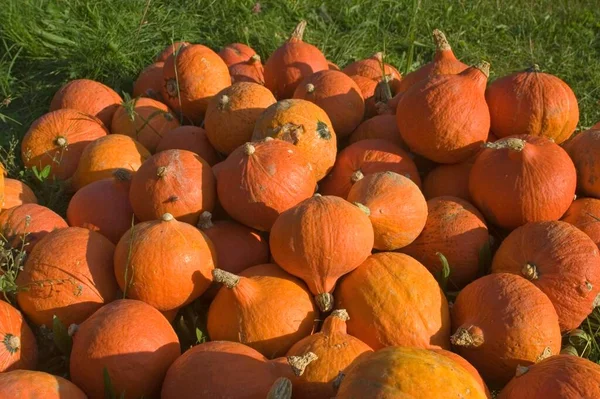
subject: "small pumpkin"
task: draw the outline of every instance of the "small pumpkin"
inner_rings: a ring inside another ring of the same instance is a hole
[[[228,68],[231,76],[232,82],[247,82],[259,84],[265,86],[264,72],[264,68],[261,62],[260,56],[256,54],[249,59],[249,60],[232,65]]]
[[[71,382],[61,377],[43,372],[39,371],[19,370],[9,371],[11,372],[0,373],[0,385],[2,388],[2,398],[23,398],[66,399],[88,399],[84,392]]]
[[[156,62],[166,62],[167,59],[173,54],[179,51],[184,47],[190,45],[190,43],[185,41],[176,41],[171,44],[167,46],[156,56],[155,61]]]
[[[400,147],[406,150],[406,146],[403,141],[398,130],[395,115],[384,114],[375,116],[366,120],[359,125],[349,137],[349,141],[351,144],[361,140],[374,139],[382,139],[387,140]]]
[[[38,357],[38,351],[35,336],[19,311],[8,303],[4,301],[0,301],[0,378],[4,374],[10,371],[19,369],[32,370],[36,368]],[[5,385],[0,384],[5,392]]]
[[[443,196],[451,196],[460,198],[466,201],[471,201],[469,190],[469,178],[472,167],[475,160],[473,157],[468,160],[455,164],[442,164],[437,166],[427,174],[423,181],[423,193],[427,199],[431,199]]]
[[[132,90],[133,97],[146,97],[161,101],[163,100],[161,92],[163,80],[163,72],[164,62],[156,62],[149,65],[141,71],[133,86],[133,92]]]
[[[156,152],[166,151],[172,149],[177,149],[190,151],[197,154],[211,166],[221,161],[221,157],[210,143],[207,137],[206,132],[203,128],[195,126],[180,126],[164,134],[157,147]]]
[[[357,85],[365,102],[365,118],[369,119],[379,114],[377,104],[376,106],[375,93],[378,82],[379,81],[358,75],[352,75],[351,78]]]
[[[342,71],[349,76],[359,75],[373,80],[377,82],[381,81],[382,79],[388,82],[393,92],[396,92],[402,78],[400,72],[393,66],[383,62],[383,52],[377,52],[368,58],[356,61],[346,66]]]
[[[158,397],[167,370],[180,355],[181,351],[177,335],[169,323],[159,311],[141,301],[122,299],[113,302],[101,308],[80,325],[74,337],[70,358],[70,379],[91,398],[103,398],[105,394],[105,379],[101,377],[107,373],[117,397],[130,399]]]
[[[577,173],[577,192],[583,195],[595,198],[600,198],[600,166],[596,161],[597,155],[600,150],[600,128],[597,130],[588,130],[578,134],[564,144],[564,148],[567,152],[574,163]]]
[[[600,200],[593,198],[579,198],[573,202],[561,220],[570,223],[588,235],[594,242],[598,246],[600,246]]]
[[[331,310],[333,303],[331,292],[339,278],[355,269],[370,255],[374,240],[373,228],[367,215],[358,207],[338,197],[317,195],[280,214],[272,227],[270,237],[270,248],[274,261],[289,273],[300,278],[306,282],[310,290],[316,297],[316,302],[320,310],[324,312]]]
[[[218,54],[223,60],[229,68],[230,67],[236,64],[245,62],[251,59],[253,56],[257,55],[256,51],[250,47],[244,44],[240,43],[233,43],[224,47],[220,50]]]
[[[29,204],[37,204],[38,200],[32,189],[25,183],[16,179],[4,178],[4,204],[2,207],[2,212],[20,205]]]
[[[525,278],[509,273],[496,273],[479,278],[460,291],[452,309],[453,334],[451,340],[458,353],[474,366],[491,388],[496,389],[505,385],[512,377],[518,365],[527,366],[559,352],[561,345],[561,337],[557,314],[549,298],[539,289]]]

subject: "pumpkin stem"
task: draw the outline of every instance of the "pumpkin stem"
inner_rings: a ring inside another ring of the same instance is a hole
[[[55,140],[55,144],[60,147],[67,147],[68,143],[67,138],[63,136],[57,136]]]
[[[346,309],[337,309],[333,311],[330,316],[336,317],[340,319],[345,322],[349,320],[350,320],[349,314],[348,313]]]
[[[381,103],[387,104],[387,102],[391,100],[393,96],[392,95],[390,86],[388,82],[389,80],[387,76],[379,82],[376,86],[374,95],[376,104]]]
[[[275,382],[268,393],[267,399],[291,399],[292,395],[292,382],[288,378],[284,377],[279,377]]]
[[[595,298],[593,303],[593,307],[597,307],[600,306],[600,292]]]
[[[301,20],[295,28],[290,38],[290,41],[301,41],[303,40],[303,36],[307,25],[307,23],[305,20]]]
[[[321,293],[315,296],[315,301],[317,305],[321,312],[326,312],[330,311],[333,307],[333,295],[329,293]]]
[[[214,282],[220,283],[227,287],[231,289],[238,285],[239,281],[240,281],[240,277],[234,274],[221,269],[214,269],[212,272]]]
[[[212,215],[209,211],[205,211],[201,213],[197,227],[202,230],[206,230],[211,228],[215,225],[212,222]]]
[[[471,348],[475,348],[483,344],[484,340],[482,335],[480,331],[475,331],[475,326],[471,326],[467,328],[463,327],[459,327],[456,331],[450,338],[451,343],[456,346]]]
[[[219,101],[219,109],[222,110],[226,108],[230,101],[230,97],[224,94],[219,98],[218,103]]]
[[[77,333],[79,329],[79,325],[74,323],[68,327],[67,332],[70,337],[72,337]]]
[[[529,72],[541,72],[541,70],[538,64],[534,64],[525,71]]]
[[[487,77],[489,77],[490,67],[490,63],[486,61],[481,61],[481,62],[473,66],[478,69]]]
[[[532,263],[526,263],[521,270],[521,272],[525,278],[526,278],[531,281],[536,280],[537,280],[539,276],[536,265]]]
[[[368,216],[370,216],[371,213],[369,208],[366,206],[358,202],[357,202],[352,203],[356,206],[364,213]]]
[[[162,178],[166,176],[167,172],[167,167],[165,166],[161,166],[157,168],[157,177]]]
[[[319,193],[315,193],[314,195],[313,193],[313,197],[319,197],[323,196]]]
[[[171,78],[167,80],[166,85],[166,90],[169,97],[173,98],[177,98],[179,93],[178,92],[178,87],[176,79],[172,78]]]
[[[483,144],[483,148],[496,149],[508,149],[520,152],[524,149],[526,143],[524,140],[516,138],[507,138],[505,139],[501,139],[495,142],[487,142]]]
[[[249,60],[251,64],[257,63],[261,62],[261,58],[258,54],[254,54]]]
[[[381,52],[377,52],[371,57],[373,58],[379,62],[383,62],[384,55],[383,52],[379,51]]]
[[[19,351],[21,344],[20,338],[19,337],[9,333],[7,333],[4,338],[3,342],[5,346],[7,351],[12,355]]]
[[[313,93],[315,91],[315,87],[312,83],[308,83],[305,87],[306,91],[309,93]]]
[[[552,356],[552,349],[548,346],[546,347],[545,347],[542,353],[537,357],[536,362],[536,363],[541,361],[551,356]]]
[[[529,367],[524,366],[520,365],[517,365],[515,375],[517,377],[519,377],[525,374],[529,371]]]
[[[293,371],[296,376],[301,376],[304,372],[307,366],[312,362],[318,359],[318,356],[313,352],[308,352],[302,356],[290,356],[286,358]]]
[[[130,171],[126,169],[122,168],[117,168],[113,173],[113,177],[117,180],[121,182],[131,181],[132,175]]]
[[[250,142],[244,144],[244,151],[245,155],[250,156],[254,154],[256,150],[255,145],[254,147]]]
[[[167,222],[171,221],[175,219],[172,214],[168,213],[164,213],[161,218],[162,221]]]
[[[263,141],[266,142],[272,141],[275,139],[272,137],[268,136],[266,137],[265,137]]]
[[[433,30],[433,36],[435,45],[437,50],[440,51],[446,51],[451,50],[451,47],[444,33],[438,29]]]
[[[357,170],[352,174],[351,179],[352,183],[355,183],[363,179],[364,177],[364,175],[360,169],[358,170]]]

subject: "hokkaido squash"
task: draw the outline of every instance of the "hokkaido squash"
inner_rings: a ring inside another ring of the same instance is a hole
[[[256,51],[250,47],[244,44],[240,43],[233,43],[224,47],[220,50],[218,54],[223,60],[229,68],[230,67],[236,64],[245,62],[249,60],[254,56],[257,55]]]
[[[232,65],[228,68],[231,76],[232,83],[239,82],[247,82],[259,84],[263,86],[265,85],[264,72],[264,68],[261,62],[260,56],[256,54],[249,59],[249,60]]]
[[[496,389],[505,385],[513,376],[517,366],[528,366],[560,351],[561,337],[557,314],[549,298],[533,284],[524,278],[513,274],[505,273],[497,273],[482,277],[468,285],[459,293],[452,309],[453,334],[451,340],[458,353],[473,365],[492,389]]]
[[[359,125],[349,137],[349,141],[351,144],[361,140],[372,139],[382,139],[387,140],[404,149],[407,149],[401,137],[397,125],[395,115],[384,114],[375,116],[366,120]]]
[[[108,374],[116,396],[128,399],[136,399],[141,397],[154,398],[160,395],[162,382],[169,367],[181,354],[178,336],[163,315],[152,307],[140,301],[125,299],[121,299],[104,306],[81,324],[73,338],[73,345],[70,357],[70,379],[91,398],[105,398],[105,385],[103,375]]]
[[[207,137],[206,132],[203,128],[195,126],[181,126],[166,133],[163,136],[157,147],[156,152],[159,152],[172,149],[177,149],[190,151],[197,154],[211,166],[221,161],[221,157],[210,143]]]
[[[393,92],[396,92],[402,78],[400,73],[396,68],[389,64],[383,62],[383,52],[377,52],[368,58],[356,61],[346,66],[342,71],[349,76],[359,75],[373,80],[377,82],[384,80],[388,82]]]
[[[434,278],[423,265],[408,255],[390,252],[382,252],[370,256],[357,269],[341,280],[335,292],[336,308],[345,308],[352,317],[347,321],[348,333],[364,342],[375,350],[394,345],[428,348],[433,347],[449,348],[450,327],[450,318],[447,300]]]
[[[129,198],[136,217],[141,221],[159,220],[164,213],[169,213],[179,220],[195,225],[203,211],[212,211],[214,207],[216,194],[215,179],[210,166],[200,157],[196,154],[185,150],[168,150],[156,154],[148,159],[140,168],[132,179]]]
[[[35,336],[19,311],[8,303],[4,301],[0,301],[0,377],[7,372],[19,369],[32,370],[36,368],[38,357],[38,351]],[[5,386],[1,385],[3,389],[5,393]]]
[[[363,76],[357,75],[352,75],[351,78],[357,85],[365,102],[365,118],[368,119],[378,115],[378,109],[376,105],[375,92],[378,82],[377,80],[371,79]]]
[[[125,233],[117,245],[114,255],[114,273],[119,286],[128,298],[141,300],[164,312],[187,305],[203,294],[210,285],[212,280],[211,272],[214,268],[216,261],[212,244],[206,236],[191,225],[175,220],[172,215],[167,213],[160,219],[137,224]]]
[[[526,223],[536,221],[558,220],[566,211],[572,202],[575,193],[576,181],[575,167],[564,150],[556,144],[545,138],[525,135],[501,139],[494,143],[486,144],[486,148],[480,153],[473,164],[469,178],[469,191],[474,204],[484,215],[488,221],[506,229],[513,229]]]
[[[600,256],[597,245],[585,233],[568,223],[560,221],[551,221],[547,222],[532,222],[518,228],[506,237],[493,258],[492,273],[511,273],[521,275],[533,283],[550,298],[558,314],[560,327],[563,332],[576,328],[600,303]]]
[[[29,398],[33,399],[37,398],[52,399],[86,399],[88,398],[82,390],[69,381],[61,377],[39,371],[17,370],[8,372],[0,373],[0,385],[2,388],[2,398],[21,398],[25,399]]]
[[[149,65],[144,69],[140,73],[133,85],[133,89],[132,93],[134,98],[141,97],[148,97],[159,101],[163,101],[162,95],[163,73],[164,62],[156,62]]]
[[[167,59],[174,53],[179,51],[184,47],[190,45],[190,43],[185,41],[176,41],[171,44],[165,47],[156,57],[155,62],[166,62]]]
[[[4,181],[4,204],[2,207],[2,212],[20,205],[29,204],[37,204],[38,200],[32,189],[26,184],[20,180],[5,178]]]
[[[339,71],[341,70],[339,66],[333,62],[329,60],[327,60],[328,66],[328,70],[332,70]]]
[[[600,246],[600,200],[593,198],[579,198],[573,202],[561,220],[570,223],[588,235],[594,242],[598,246]]]
[[[266,62],[264,69],[265,85],[274,95],[278,100],[291,98],[296,88],[304,78],[316,72],[328,69],[328,64],[326,59],[322,52],[316,47],[303,41],[304,32],[307,24],[303,19],[296,27],[289,39],[282,45],[273,52]]]
[[[223,340],[240,342],[256,350],[266,357],[271,359],[284,355],[296,342],[312,333],[318,314],[309,291],[302,281],[290,275],[274,264],[264,264],[251,267],[243,271],[239,276],[220,269],[213,270],[213,277],[216,282],[224,284],[209,307],[207,325],[208,333],[212,340]]]
[[[112,271],[113,256],[115,247],[109,240],[98,233],[77,227],[69,227],[51,232],[41,239],[29,255],[22,270],[16,280],[17,286],[29,288],[18,292],[17,299],[20,308],[35,325],[53,326],[53,317],[57,316],[65,326],[81,323],[104,304],[116,299],[118,287]]]
[[[1,161],[0,164],[0,211],[3,209],[5,200],[5,177],[6,171]]]
[[[240,82],[226,88],[218,93],[209,103],[205,120],[205,128],[208,139],[215,149],[221,153],[228,154],[251,139],[256,121],[265,110],[276,101],[271,92],[263,86],[255,83]]]
[[[469,160],[454,164],[442,164],[437,166],[427,174],[423,181],[423,192],[426,198],[430,199],[443,196],[451,196],[460,198],[466,201],[471,201],[469,190],[469,177],[475,158],[470,158]]]
[[[107,135],[107,131],[100,120],[96,118],[73,109],[62,109],[45,114],[36,120],[31,126],[23,138],[21,145],[21,154],[24,165],[28,168],[36,167],[39,172],[49,165],[51,167],[50,176],[60,180],[69,179],[75,172],[83,152],[87,145],[97,139]]]
[[[600,163],[597,162],[597,154],[600,149],[600,127],[599,130],[590,130],[580,133],[564,144],[565,149],[574,163],[577,173],[577,192],[583,195],[596,198],[600,198]]]
[[[484,390],[488,399],[491,399],[492,397],[487,386],[481,377],[476,368],[472,365],[465,359],[459,355],[455,353],[448,350],[431,348],[430,351],[440,354],[447,357],[451,359],[456,363],[461,366],[466,370],[474,377]]]
[[[304,280],[314,295],[319,309],[324,312],[332,310],[333,298],[331,294],[338,279],[358,267],[371,253],[374,241],[373,228],[367,215],[358,207],[338,197],[317,195],[282,213],[274,223],[270,237],[270,249],[275,262],[289,273]]]

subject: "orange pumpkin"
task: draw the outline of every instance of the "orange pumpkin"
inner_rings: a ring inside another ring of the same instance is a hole
[[[394,345],[420,347],[426,348],[431,347],[449,348],[450,327],[450,317],[447,300],[434,278],[424,266],[408,255],[391,252],[382,252],[370,256],[357,269],[341,280],[335,292],[336,308],[345,308],[352,317],[347,323],[349,334],[358,338],[375,350]]]
[[[137,224],[125,233],[117,245],[114,256],[114,272],[120,288],[129,298],[141,300],[161,311],[167,311],[187,305],[203,294],[212,282],[212,272],[216,261],[212,244],[206,236],[191,225],[175,220],[172,215],[167,213],[160,219]]]
[[[333,62],[329,60],[327,60],[328,66],[328,70],[332,70],[339,71],[341,70],[339,66]]]
[[[470,362],[480,373],[491,388],[500,388],[511,379],[518,365],[527,366],[559,352],[561,345],[561,337],[557,314],[550,300],[543,292],[525,278],[510,273],[497,273],[480,278],[468,285],[459,293],[452,309],[452,323],[454,333],[450,339],[460,355]]]
[[[440,354],[447,357],[451,359],[456,363],[461,366],[466,370],[474,377],[484,390],[488,399],[491,399],[492,397],[487,386],[481,377],[476,368],[472,365],[465,359],[459,355],[455,353],[448,350],[431,348],[430,351]]]
[[[539,66],[535,65],[524,71],[515,73],[498,79],[489,85],[486,92],[486,99],[488,103],[491,117],[491,129],[495,135],[501,138],[516,135],[530,135],[547,137],[559,144],[565,141],[573,134],[579,120],[579,111],[577,99],[569,86],[558,77],[540,72]]]
[[[260,56],[256,54],[249,59],[249,60],[232,65],[228,68],[231,76],[232,82],[246,82],[255,83],[265,86],[264,72],[264,68],[261,62]]]
[[[378,250],[389,251],[405,247],[416,239],[426,225],[427,215],[427,203],[418,186],[408,178],[393,172],[388,171],[369,175],[354,184],[348,195],[348,201],[365,207],[372,223],[375,237],[374,248]]]
[[[52,326],[53,316],[57,316],[65,326],[81,323],[104,304],[116,299],[118,287],[112,269],[114,249],[114,244],[98,233],[77,227],[69,227],[51,232],[41,239],[29,255],[16,281],[19,286],[29,288],[18,292],[17,299],[20,308],[32,322],[38,325]]]
[[[263,86],[255,83],[240,82],[226,88],[217,94],[209,103],[205,120],[205,126],[207,137],[215,149],[221,153],[228,154],[251,139],[256,121],[265,110],[276,101],[270,91]]]
[[[163,72],[164,62],[155,62],[155,63],[148,65],[139,75],[133,85],[133,97],[146,97],[161,101],[163,100],[161,92],[163,80]]]
[[[413,257],[427,267],[433,275],[438,276],[443,267],[440,254],[446,258],[450,267],[449,286],[453,289],[460,289],[475,279],[480,269],[480,252],[489,241],[489,233],[483,217],[476,208],[466,201],[459,198],[442,196],[427,201],[428,212],[427,221],[421,235],[410,245],[402,249],[403,252]]]
[[[161,313],[152,307],[140,301],[124,299],[115,301],[101,308],[80,325],[74,337],[70,360],[70,379],[77,385],[91,398],[105,398],[104,372],[108,374],[117,397],[128,399],[136,399],[141,397],[152,398],[159,397],[163,380],[168,369],[181,353],[177,335],[169,323]]]
[[[451,196],[460,198],[466,201],[471,201],[469,190],[469,178],[472,167],[475,160],[473,157],[468,160],[457,164],[442,164],[437,166],[427,174],[423,181],[423,192],[426,198],[430,199],[443,196]]]
[[[24,164],[28,168],[36,167],[40,172],[47,166],[51,166],[51,176],[59,180],[69,179],[75,172],[83,152],[87,145],[97,139],[107,135],[106,129],[98,119],[73,109],[61,109],[46,114],[36,120],[31,126],[23,138],[21,145],[21,154]]]
[[[456,163],[464,161],[478,152],[486,139],[490,128],[490,116],[484,94],[489,72],[489,63],[483,62],[456,75],[439,75],[416,83],[402,95],[398,104],[396,114],[398,127],[403,139],[412,151],[438,163]]]
[[[378,115],[378,109],[376,105],[375,94],[376,88],[379,81],[358,75],[352,75],[351,78],[357,85],[365,102],[365,118],[371,118]]]
[[[181,47],[181,49],[168,57],[163,68],[163,82],[162,93],[163,97],[171,109],[181,113],[186,117],[198,124],[203,120],[210,99],[224,88],[231,85],[231,78],[226,64],[215,52],[203,45],[195,44]]]
[[[320,310],[324,312],[330,310],[333,304],[331,292],[339,278],[355,269],[370,255],[374,240],[373,228],[368,217],[361,209],[338,197],[317,195],[282,213],[274,223],[270,237],[270,249],[275,262],[289,273],[304,280],[314,295]]]
[[[566,211],[572,202],[575,194],[576,178],[575,167],[564,150],[556,144],[545,138],[525,135],[501,139],[494,143],[488,143],[483,151],[478,156],[473,164],[469,178],[469,189],[472,200],[488,221],[507,229],[512,229],[529,222],[537,221],[558,220]]]
[[[166,47],[156,56],[155,61],[156,62],[166,62],[169,57],[170,56],[175,53],[180,51],[183,47],[190,45],[190,43],[185,41],[176,41]]]
[[[406,150],[406,146],[404,143],[398,130],[395,115],[384,114],[375,116],[366,120],[359,125],[349,137],[349,141],[351,144],[361,140],[374,139],[382,139],[387,140],[400,147]]]
[[[393,92],[396,92],[402,78],[400,73],[396,68],[389,64],[383,62],[383,52],[378,52],[368,58],[356,61],[346,66],[342,71],[349,76],[359,75],[376,81],[377,82],[384,80],[388,82]],[[384,67],[382,72],[382,63]]]
[[[32,189],[27,184],[16,179],[4,178],[4,204],[2,207],[2,212],[15,207],[26,204],[37,204],[38,200]]]
[[[251,59],[253,56],[257,55],[256,51],[250,47],[244,44],[240,43],[233,43],[224,47],[220,50],[218,54],[223,60],[229,68],[230,67],[236,64],[245,62]]]
[[[323,178],[334,165],[337,151],[337,139],[330,120],[325,111],[316,105],[308,101],[299,99],[291,99],[277,102],[267,108],[257,120],[252,137],[253,142],[269,137],[280,139],[291,143],[297,146],[299,150],[311,164],[317,181]]]
[[[409,178],[420,188],[421,182],[420,177],[416,167],[408,153],[401,148],[386,140],[380,139],[370,139],[359,141],[350,145],[340,152],[331,173],[319,184],[319,191],[325,195],[333,195],[346,198],[354,183],[368,175],[380,172],[391,171]]]
[[[0,211],[3,209],[5,200],[5,174],[6,172],[2,163],[1,161],[0,163]]]
[[[211,166],[221,161],[221,157],[210,143],[207,137],[206,132],[203,128],[195,126],[180,126],[164,134],[156,149],[157,152],[173,149],[187,150],[195,153],[207,162]]]
[[[109,128],[114,113],[119,105],[122,101],[121,97],[113,90],[107,86],[99,82],[87,79],[80,79],[71,81],[59,89],[54,96],[50,105],[50,111],[54,111],[60,109],[71,109],[79,111],[86,114],[94,116],[101,120],[105,127]]]
[[[287,99],[292,97],[296,88],[304,78],[316,72],[328,69],[328,64],[326,59],[322,52],[316,47],[303,41],[304,32],[307,24],[306,21],[301,21],[296,27],[291,36],[287,41],[273,52],[267,61],[264,68],[265,85],[274,94],[277,99]]]
[[[0,377],[7,372],[14,370],[21,369],[31,370],[36,368],[38,356],[38,351],[35,336],[19,311],[6,302],[0,300]],[[5,392],[5,386],[0,383],[3,392]]]
[[[35,399],[39,398],[50,399],[88,399],[82,390],[75,385],[64,378],[43,372],[38,371],[18,370],[8,372],[0,373],[0,387],[2,387],[2,398],[6,398]]]
[[[223,340],[239,342],[249,346],[268,358],[283,356],[296,342],[312,333],[318,313],[306,285],[300,280],[290,275],[274,264],[264,264],[251,267],[243,271],[239,276],[220,269],[213,270],[214,281],[224,284],[209,307],[207,329],[212,340]]]
[[[195,225],[203,211],[212,211],[214,207],[216,194],[215,179],[210,166],[200,157],[196,154],[185,150],[168,150],[156,154],[146,161],[132,179],[130,193],[130,202],[137,218],[142,221],[159,220],[164,213],[169,213],[179,220]]]
[[[600,200],[593,198],[579,198],[573,202],[561,220],[570,223],[585,233],[595,242],[597,246],[600,246]]]
[[[578,134],[564,144],[565,149],[574,163],[577,173],[577,191],[583,195],[596,198],[600,198],[600,165],[596,161],[597,155],[600,150],[600,128],[597,130],[588,130]]]

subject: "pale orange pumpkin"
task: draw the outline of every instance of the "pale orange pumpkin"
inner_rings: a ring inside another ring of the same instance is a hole
[[[32,189],[25,183],[16,179],[4,178],[4,203],[1,210],[3,211],[25,204],[37,204],[38,200]]]
[[[38,357],[38,350],[35,336],[19,311],[8,303],[4,301],[0,301],[0,375],[13,370],[21,369],[32,370],[36,368]],[[0,384],[4,391],[5,387]]]

